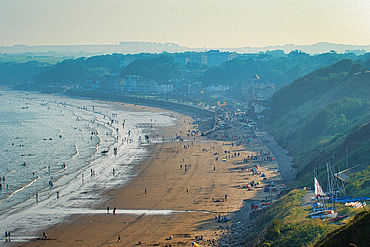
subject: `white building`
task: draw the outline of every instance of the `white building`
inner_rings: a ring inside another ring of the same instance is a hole
[[[156,92],[156,86],[157,84],[155,80],[141,77],[143,76],[135,75],[128,75],[123,79],[121,80],[120,85],[120,90],[124,92],[131,92],[148,93],[152,93]]]
[[[212,92],[217,92],[221,91],[224,92],[229,90],[229,86],[225,86],[221,85],[216,86],[212,84],[211,86],[207,87],[207,91]]]
[[[166,93],[173,92],[174,90],[173,84],[160,84],[162,85],[157,85],[156,88],[156,93]]]

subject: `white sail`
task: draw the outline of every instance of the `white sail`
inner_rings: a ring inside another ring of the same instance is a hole
[[[315,193],[316,196],[323,196],[325,195],[317,179],[315,178],[317,177],[314,177]]]

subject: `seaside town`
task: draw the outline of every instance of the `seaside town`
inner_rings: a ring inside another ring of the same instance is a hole
[[[369,247],[370,215],[369,207],[370,195],[370,1],[301,1],[189,0],[185,1],[155,0],[124,1],[102,0],[77,1],[65,0],[0,1],[0,247],[275,247]]]
[[[5,233],[0,244],[7,246],[193,246],[210,246],[214,247],[239,246],[367,246],[366,233],[370,215],[367,209],[370,176],[368,151],[370,131],[369,115],[370,105],[370,53],[350,46],[342,53],[332,49],[310,54],[302,50],[268,50],[248,53],[215,49],[150,53],[105,53],[84,57],[75,52],[70,57],[48,56],[74,47],[58,47],[57,51],[36,51],[50,47],[22,47],[0,47],[5,50],[20,49],[24,53],[0,54],[1,108],[3,161],[0,166],[0,229]],[[161,45],[138,42],[135,47]]]

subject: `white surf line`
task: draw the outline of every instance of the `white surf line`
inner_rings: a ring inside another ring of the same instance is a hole
[[[39,177],[36,178],[28,184],[12,192],[12,193],[2,200],[0,202],[6,199],[8,199],[18,192],[21,191],[26,188],[32,185]]]
[[[108,213],[108,210],[104,209],[97,209],[97,210],[85,208],[54,208],[50,209],[46,208],[41,209],[43,210],[33,210],[33,213],[40,214],[66,214],[71,215],[75,214],[113,214],[113,208],[110,208]],[[216,212],[203,211],[181,210],[167,210],[145,209],[116,209],[114,214],[120,214],[143,215],[167,215],[175,213],[214,213]]]

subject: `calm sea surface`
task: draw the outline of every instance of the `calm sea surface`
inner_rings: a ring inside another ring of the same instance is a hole
[[[144,112],[132,112],[118,109],[111,105],[85,100],[67,98],[49,95],[11,91],[0,91],[0,174],[2,187],[0,191],[0,231],[12,231],[12,242],[25,241],[33,237],[38,230],[44,229],[48,226],[62,221],[68,216],[75,213],[92,213],[89,206],[102,199],[101,193],[106,190],[125,183],[132,175],[132,168],[136,162],[147,155],[145,135],[148,135],[159,126],[167,126],[175,124],[175,120],[160,113]],[[150,141],[163,141],[162,137]]]

